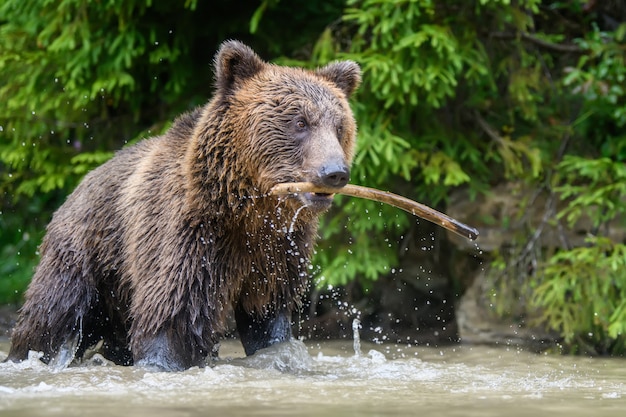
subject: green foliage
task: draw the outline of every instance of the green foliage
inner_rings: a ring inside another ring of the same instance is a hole
[[[473,194],[485,189],[503,173],[506,178],[539,178],[545,162],[535,139],[539,135],[521,124],[517,133],[514,107],[501,102],[511,100],[516,105],[523,102],[528,112],[536,112],[535,105],[543,100],[536,91],[529,92],[533,85],[540,84],[536,70],[538,58],[520,66],[517,55],[524,49],[515,41],[513,52],[505,48],[490,56],[477,24],[483,13],[499,12],[497,26],[516,19],[523,5],[535,10],[537,1],[525,1],[518,9],[491,4],[483,8],[460,1],[443,3],[426,0],[348,0],[343,19],[352,32],[349,40],[343,39],[344,32],[339,31],[332,36],[328,30],[319,40],[316,49],[324,52],[323,57],[314,55],[317,65],[338,58],[353,59],[362,65],[364,82],[352,104],[359,127],[358,149],[354,164],[353,181],[365,185],[396,192],[435,206],[444,206],[451,191],[459,187],[469,187]],[[349,226],[353,251],[334,251],[332,259],[321,250],[318,258],[323,265],[332,265],[330,270],[324,269],[325,282],[336,285],[354,276],[367,280],[379,278],[397,265],[399,254],[392,251],[378,237],[400,235],[415,225],[415,219],[394,209],[376,208],[387,221],[372,221],[368,201],[356,201]],[[510,74],[498,68],[510,61],[518,64],[518,73]],[[493,110],[500,107],[511,113],[501,115]],[[334,230],[326,223],[321,230]],[[350,45],[347,51],[342,50],[343,43]],[[332,232],[325,232],[325,238],[332,238]],[[478,124],[482,130],[470,129]],[[529,23],[519,22],[521,28]]]
[[[621,220],[623,228],[626,211],[623,199],[626,194],[626,167],[623,161],[614,161],[609,158],[590,159],[576,156],[568,156],[556,167],[562,178],[562,184],[556,188],[563,198],[570,200],[568,205],[558,213],[558,218],[565,219],[571,228],[575,228],[578,221],[587,220],[592,224],[586,246],[560,251],[547,260],[542,276],[537,280],[532,304],[541,311],[541,320],[564,336],[564,342],[576,350],[583,350],[589,353],[626,353],[626,245],[612,240],[610,236],[602,236],[609,223]]]
[[[626,214],[623,198],[626,194],[626,166],[623,161],[614,161],[607,157],[598,159],[590,159],[577,156],[567,155],[557,168],[563,177],[563,183],[555,189],[563,199],[571,199],[567,207],[558,214],[558,218],[565,218],[572,228],[582,216],[589,216],[594,228],[597,229],[602,225]]]
[[[537,256],[540,263],[536,273],[519,279],[499,257],[502,276],[493,289],[494,300],[528,304],[514,310],[527,310],[543,324],[561,333],[569,350],[605,353],[623,352],[626,311],[624,300],[624,242],[614,241],[606,234],[610,222],[624,218],[626,142],[623,127],[625,122],[624,23],[614,30],[602,30],[584,14],[580,3],[481,1],[480,5],[463,2],[349,0],[343,20],[353,28],[349,42],[341,39],[342,32],[320,38],[325,59],[349,57],[363,64],[364,84],[353,104],[360,128],[355,170],[357,182],[411,196],[431,204],[446,204],[447,195],[458,186],[468,187],[475,192],[488,189],[490,184],[512,180],[547,189],[570,202],[551,222],[567,221],[565,226],[575,231],[582,216],[590,221],[588,246],[543,254],[529,241],[519,256]],[[403,214],[387,212],[374,217],[368,202],[357,201],[341,210],[349,219],[334,229],[334,216],[324,227],[326,241],[345,241],[341,248],[333,247],[331,257],[321,249],[324,283],[341,284],[356,276],[366,280],[385,274],[399,262],[399,251],[388,248],[379,236],[402,236],[412,224]],[[576,23],[550,20],[559,13],[569,16]],[[504,305],[497,309],[503,316],[512,310]],[[350,46],[347,52],[340,53],[342,43]],[[563,159],[555,168],[553,160]]]
[[[601,31],[594,25],[586,37],[579,40],[579,45],[589,52],[581,57],[576,65],[565,69],[567,73],[563,80],[564,85],[572,88],[572,93],[583,95],[587,104],[594,104],[594,113],[605,113],[615,122],[618,127],[624,127],[626,123],[626,101],[624,100],[626,92],[624,85],[626,78],[626,57],[624,53],[624,43],[626,39],[626,23],[622,23],[614,32]]]
[[[541,321],[562,334],[568,347],[575,351],[622,354],[626,351],[626,267],[626,242],[619,240],[619,236],[611,233],[616,228],[624,228],[626,209],[624,198],[626,193],[626,135],[623,129],[626,119],[626,81],[623,48],[626,25],[622,24],[613,32],[601,31],[593,24],[589,32],[577,42],[586,51],[575,65],[566,67],[562,83],[581,106],[580,113],[572,125],[572,133],[577,140],[556,169],[556,192],[569,203],[557,215],[557,220],[563,220],[571,230],[578,230],[588,222],[586,246],[558,251],[548,258],[540,276],[533,283],[535,287],[533,304],[541,313]]]
[[[23,1],[8,0],[0,4],[0,144],[0,192],[2,208],[0,243],[2,262],[0,266],[0,302],[17,301],[30,277],[37,260],[36,249],[51,212],[84,174],[110,157],[113,150],[140,132],[141,107],[146,104],[140,90],[160,91],[163,100],[173,99],[181,93],[182,83],[189,73],[173,70],[169,82],[164,84],[159,79],[163,67],[176,62],[184,51],[176,40],[157,45],[158,31],[156,25],[143,31],[140,27],[151,5],[150,1],[113,1],[106,4],[73,0],[59,2]],[[144,59],[153,66],[151,78],[139,68],[137,62]]]
[[[557,330],[564,338],[564,342],[573,349],[595,354],[620,353],[626,352],[626,275],[624,271],[626,267],[626,245],[613,243],[609,238],[592,237],[588,239],[589,246],[560,252],[550,258],[544,269],[545,279],[536,287],[532,304],[542,309],[542,317],[552,329]]]
[[[257,32],[259,24],[263,16],[268,8],[276,7],[281,0],[263,0],[252,16],[250,20],[250,26],[249,31],[253,34]]]
[[[398,254],[396,250],[398,238],[407,225],[407,218],[396,209],[375,202],[369,201],[338,199],[338,213],[333,216],[326,216],[324,225],[321,229],[321,241],[317,248],[317,255],[314,263],[321,266],[320,275],[317,280],[318,286],[330,286],[344,285],[352,281],[357,277],[369,281],[377,280],[381,275],[389,273],[391,267],[397,263]],[[372,235],[372,230],[380,231],[378,235]]]
[[[41,241],[47,220],[42,214],[46,205],[51,203],[46,198],[55,199],[56,193],[51,193],[46,196],[38,195],[32,197],[24,204],[19,204],[19,212],[14,204],[5,201],[0,211],[0,248],[0,303],[19,303],[23,292],[30,280],[35,267],[38,261],[37,247]]]
[[[4,97],[2,105],[2,128],[4,139],[0,144],[0,161],[12,175],[11,183],[21,183],[14,192],[31,196],[36,192],[46,193],[55,189],[71,189],[75,184],[75,174],[92,168],[112,154],[107,149],[118,147],[142,130],[130,126],[140,120],[142,107],[151,100],[148,93],[158,91],[162,102],[171,103],[183,92],[187,78],[191,75],[188,67],[176,65],[190,50],[184,43],[186,39],[155,25],[144,29],[145,19],[152,10],[152,1],[115,1],[105,4],[72,0],[57,3],[26,0],[3,2],[0,10],[0,71],[0,97]],[[177,11],[179,22],[190,12],[181,6],[157,12]],[[69,162],[81,151],[92,153],[92,157]],[[195,2],[188,2],[188,8],[195,8]],[[167,73],[167,82],[161,79]]]

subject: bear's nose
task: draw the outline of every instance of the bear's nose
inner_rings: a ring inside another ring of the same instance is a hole
[[[350,170],[346,165],[342,164],[328,164],[330,165],[323,166],[320,171],[320,178],[323,185],[329,187],[336,188],[340,188],[344,186],[349,182],[350,176]]]

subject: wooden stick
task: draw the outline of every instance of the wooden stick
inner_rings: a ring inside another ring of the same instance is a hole
[[[276,185],[271,189],[270,194],[275,195],[285,195],[309,192],[314,193],[334,194],[336,193],[376,201],[394,206],[433,223],[443,227],[448,230],[471,240],[475,240],[479,234],[478,230],[462,223],[442,213],[427,206],[396,194],[366,187],[349,184],[339,189],[322,187],[306,182],[299,183],[284,183]]]

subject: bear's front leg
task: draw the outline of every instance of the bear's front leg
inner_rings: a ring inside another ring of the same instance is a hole
[[[191,337],[184,337],[179,334],[174,329],[164,330],[162,329],[151,337],[143,336],[140,343],[135,344],[133,351],[134,361],[136,365],[161,371],[182,371],[191,367],[195,366],[204,367],[207,352],[199,347],[192,344]]]
[[[246,312],[240,305],[235,308],[235,316],[237,328],[245,352],[248,356],[253,354],[258,350],[268,347],[274,344],[287,341],[292,338],[290,319],[290,314],[284,310],[279,310],[274,313],[268,313],[265,315],[251,314]]]

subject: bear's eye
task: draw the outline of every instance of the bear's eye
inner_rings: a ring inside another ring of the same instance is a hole
[[[338,139],[343,137],[343,126],[339,125],[336,129]]]
[[[296,128],[301,131],[306,129],[307,127],[307,122],[303,119],[298,119],[296,122]]]

